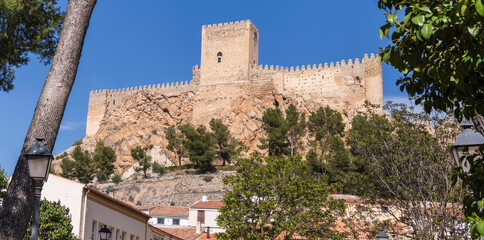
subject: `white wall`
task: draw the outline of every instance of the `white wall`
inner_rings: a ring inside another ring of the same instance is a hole
[[[48,180],[44,183],[42,192],[41,192],[43,200],[44,198],[49,201],[59,201],[60,199],[61,204],[69,208],[71,216],[73,228],[72,232],[78,237],[80,233],[80,224],[82,204],[82,193],[84,185],[80,183],[76,182],[54,175],[50,174]]]
[[[198,214],[198,210],[202,210],[205,211],[205,222],[203,226],[204,227],[209,227],[211,228],[210,232],[216,233],[225,231],[219,227],[216,221],[216,219],[220,213],[219,213],[218,209],[214,209],[194,208],[190,208],[189,213],[189,223],[188,221],[189,226],[196,227]]]
[[[188,218],[186,217],[165,216],[162,215],[154,215],[150,217],[149,223],[154,226],[159,227],[163,226],[163,227],[167,226],[180,227],[188,227],[189,225]],[[173,225],[173,218],[180,219],[180,224],[178,225]],[[157,222],[157,218],[164,218],[164,224],[158,224]]]
[[[146,222],[142,222],[129,216],[129,211],[124,214],[117,211],[108,207],[102,205],[89,199],[88,198],[86,206],[87,208],[85,225],[84,240],[87,240],[91,238],[93,221],[97,221],[96,222],[97,227],[101,223],[111,228],[113,233],[112,238],[114,240],[119,240],[115,238],[115,233],[117,229],[121,232],[126,232],[126,236],[124,240],[130,240],[130,235],[134,235],[134,240],[138,239],[145,239],[145,233],[147,225]],[[96,233],[99,231],[99,227],[93,231]],[[98,235],[92,240],[99,240]]]

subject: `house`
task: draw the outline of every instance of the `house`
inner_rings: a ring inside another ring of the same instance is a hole
[[[105,225],[112,231],[112,240],[145,240],[178,239],[160,230],[152,228],[148,223],[150,216],[126,203],[109,196],[95,189],[84,184],[61,177],[50,173],[48,179],[44,184],[41,198],[50,201],[59,201],[70,210],[73,228],[72,233],[82,240],[99,240],[99,230]]]
[[[217,223],[216,219],[220,213],[218,210],[220,207],[224,206],[223,202],[219,200],[208,200],[206,196],[203,196],[201,201],[196,202],[189,207],[188,225],[196,227],[199,225],[205,231],[209,228],[211,233],[215,233],[224,232],[224,229],[220,228]]]
[[[188,227],[188,218],[189,208],[181,206],[155,206],[148,208],[148,210],[146,206],[136,206],[136,208],[141,210],[150,215],[151,217],[149,221],[150,224],[156,227]]]

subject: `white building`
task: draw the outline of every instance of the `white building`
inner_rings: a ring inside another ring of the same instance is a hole
[[[210,230],[210,233],[215,233],[224,232],[224,229],[220,228],[217,223],[216,219],[220,213],[218,210],[220,207],[224,206],[223,202],[218,200],[208,200],[206,196],[204,196],[201,201],[199,201],[191,205],[189,209],[188,225],[197,227],[198,224],[205,231],[209,226]]]
[[[105,225],[111,229],[112,233],[112,240],[146,240],[169,239],[179,239],[173,238],[159,230],[149,226],[148,222],[150,218],[150,216],[123,202],[109,196],[95,189],[81,183],[64,178],[56,175],[50,174],[48,179],[43,186],[42,194],[42,198],[51,201],[59,201],[70,210],[73,228],[73,234],[83,240],[98,240],[100,228]]]

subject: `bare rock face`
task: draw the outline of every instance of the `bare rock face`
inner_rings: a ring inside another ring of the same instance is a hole
[[[129,178],[118,184],[109,183],[99,184],[95,184],[94,187],[102,191],[106,191],[109,186],[114,190],[113,196],[117,199],[135,205],[169,205],[173,203],[178,206],[189,206],[197,201],[201,200],[202,196],[206,196],[211,200],[221,200],[227,190],[229,190],[229,186],[222,183],[222,178],[235,174],[235,171],[217,171],[216,173],[202,174],[196,174],[192,171],[185,171],[170,172],[160,177],[155,174],[150,175],[150,177],[146,179],[143,178],[141,173],[134,174]]]
[[[310,99],[306,99],[286,93],[276,93],[264,95],[251,95],[234,97],[227,106],[219,106],[217,111],[202,112],[200,116],[196,116],[197,120],[193,121],[193,109],[195,94],[190,91],[175,95],[161,94],[148,91],[138,91],[134,97],[127,98],[113,106],[108,106],[100,125],[99,129],[94,135],[85,137],[82,141],[81,147],[92,152],[97,141],[102,141],[115,150],[117,157],[114,170],[118,174],[128,171],[122,178],[128,178],[134,171],[133,166],[136,162],[130,155],[130,150],[135,147],[153,145],[155,150],[148,153],[163,166],[171,166],[176,163],[174,154],[166,149],[168,142],[165,137],[166,129],[170,126],[175,126],[186,123],[197,125],[202,124],[208,126],[209,121],[213,118],[221,119],[229,128],[233,136],[246,145],[249,149],[254,150],[261,144],[259,140],[264,134],[262,127],[262,117],[266,109],[277,107],[284,111],[291,104],[296,105],[297,109],[308,116],[310,112],[315,111],[320,105],[316,104]],[[60,171],[58,159],[54,164],[54,170]],[[182,164],[189,163],[189,159],[184,159]],[[73,148],[65,151],[70,152]]]

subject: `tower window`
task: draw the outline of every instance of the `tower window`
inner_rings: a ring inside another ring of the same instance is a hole
[[[218,59],[218,63],[220,63],[221,62],[222,54],[223,53],[219,52],[217,54]]]

